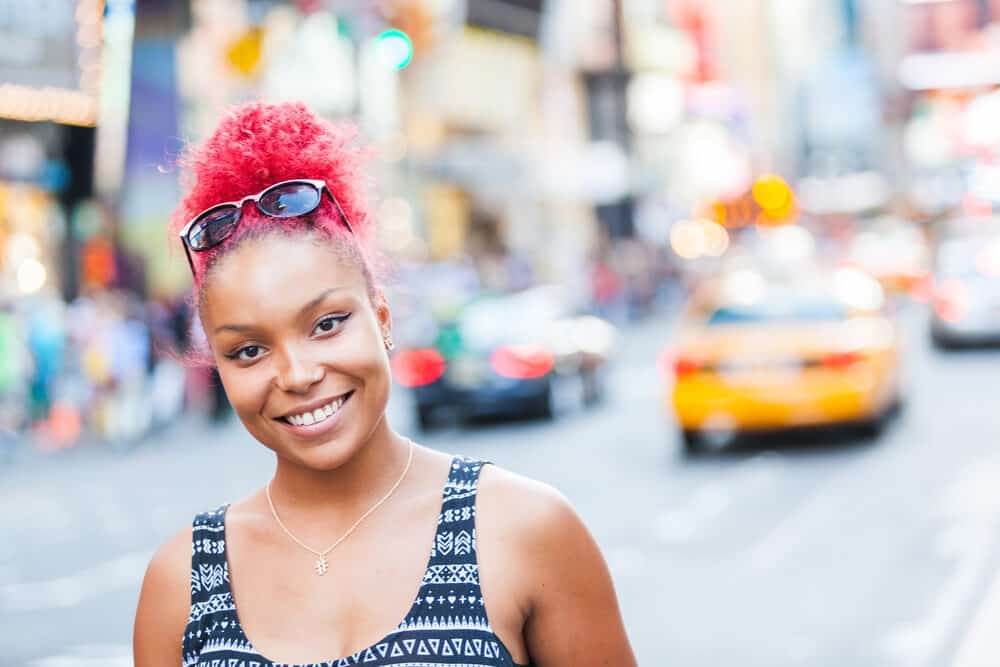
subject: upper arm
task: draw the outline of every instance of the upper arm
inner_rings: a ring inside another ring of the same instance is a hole
[[[565,498],[550,489],[537,502],[537,508],[527,530],[527,548],[530,561],[529,578],[533,584],[530,610],[524,629],[524,637],[534,665],[538,667],[578,667],[603,666],[628,667],[637,664],[625,631],[612,580],[606,563],[593,537]]]
[[[482,473],[477,512],[477,540],[483,548],[479,554],[481,578],[496,587],[483,591],[490,605],[492,621],[503,620],[502,628],[512,635],[517,631],[524,651],[518,651],[516,657],[526,652],[535,667],[594,667],[598,666],[633,667],[635,660],[625,632],[610,574],[597,545],[579,517],[564,497],[552,488],[489,465]],[[506,587],[506,596],[491,597]]]
[[[153,557],[145,573],[136,614],[133,641],[134,667],[177,667],[182,664],[182,647],[183,635],[190,609],[190,569],[192,528],[181,531],[165,543]]]

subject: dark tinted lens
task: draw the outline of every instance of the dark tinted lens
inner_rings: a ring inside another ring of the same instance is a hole
[[[316,209],[320,201],[321,191],[309,183],[291,183],[273,188],[260,197],[257,205],[265,214],[283,218],[299,216],[309,213]]]
[[[238,222],[240,215],[240,210],[235,207],[227,207],[209,212],[200,218],[188,233],[188,242],[190,247],[195,250],[203,250],[213,247],[228,237]]]

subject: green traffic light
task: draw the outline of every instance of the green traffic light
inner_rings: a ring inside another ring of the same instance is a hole
[[[412,41],[408,35],[401,30],[393,28],[381,32],[376,39],[376,46],[379,53],[388,66],[398,70],[405,68],[413,59],[413,48]]]

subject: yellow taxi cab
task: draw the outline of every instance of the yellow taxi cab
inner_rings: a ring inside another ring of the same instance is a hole
[[[771,280],[751,270],[733,271],[700,287],[687,304],[672,345],[661,355],[661,364],[674,381],[667,401],[675,414],[686,448],[692,450],[708,444],[726,444],[735,434],[827,425],[853,425],[875,435],[900,400],[900,349],[897,325],[884,311],[884,293],[877,281],[857,269],[845,268],[795,279]]]

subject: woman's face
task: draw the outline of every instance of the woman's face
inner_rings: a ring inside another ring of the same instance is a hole
[[[205,284],[200,314],[227,395],[248,432],[284,459],[313,469],[332,470],[349,460],[367,441],[381,423],[389,395],[390,371],[384,341],[391,325],[389,310],[380,293],[373,304],[362,270],[325,243],[306,237],[273,236],[245,242],[218,260]]]

